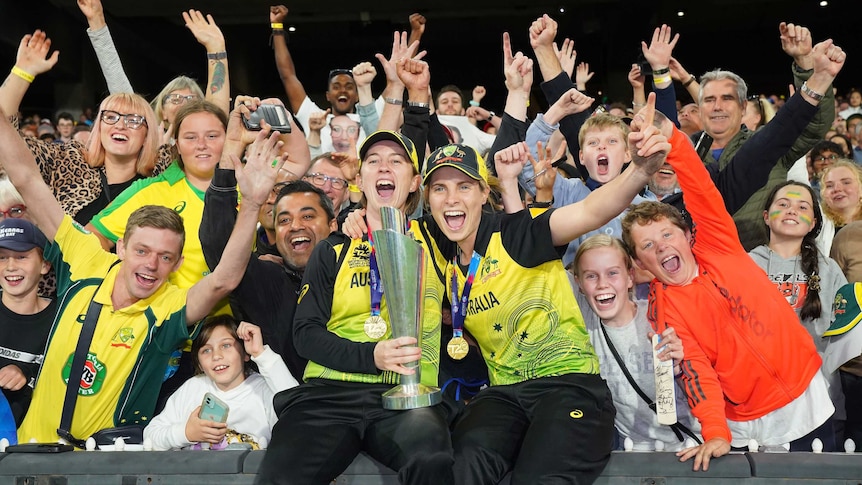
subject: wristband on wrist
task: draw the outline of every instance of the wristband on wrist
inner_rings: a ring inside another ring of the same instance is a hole
[[[361,191],[357,185],[350,183],[348,185],[348,190],[351,192],[356,193],[360,193]]]
[[[554,202],[554,198],[552,195],[552,199],[550,201],[544,202],[535,201],[527,205],[528,210],[529,209],[536,208],[549,208],[553,206]]]
[[[400,99],[394,98],[390,98],[386,97],[388,98],[384,98],[384,102],[389,104],[396,105],[402,105],[403,103],[404,102]]]
[[[408,100],[406,104],[410,107],[429,108],[429,103],[412,101]]]
[[[654,75],[653,80],[654,85],[656,85],[664,83],[669,83],[673,80],[669,74],[666,74],[661,76],[655,77]]]
[[[691,75],[691,77],[681,85],[686,88],[691,84],[694,82],[696,82],[696,77],[695,75]]]
[[[479,102],[474,100],[470,100],[469,103],[470,106],[476,107],[480,106],[480,104]]]
[[[641,103],[633,102],[632,105],[634,109],[642,108],[646,106],[646,103]]]
[[[11,74],[12,74],[28,82],[28,83],[32,83],[35,79],[34,75],[27,72],[15,65],[11,70]]]
[[[662,76],[670,73],[670,71],[669,67],[667,67],[658,69],[652,71],[654,77],[657,76]]]
[[[283,23],[271,23],[271,28],[274,30],[283,30]]]
[[[489,111],[489,115],[487,119],[484,121],[490,123],[496,115],[493,111]]]
[[[227,54],[226,51],[221,51],[219,52],[207,53],[207,58],[210,60],[222,60],[227,58]]]
[[[813,90],[809,88],[806,81],[802,85],[800,91],[810,97],[819,102],[823,99],[824,95]]]

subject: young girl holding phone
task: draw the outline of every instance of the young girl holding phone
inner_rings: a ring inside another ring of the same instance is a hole
[[[205,448],[207,443],[211,449],[223,449],[231,442],[249,443],[253,449],[265,449],[270,439],[272,427],[277,420],[272,403],[274,394],[297,385],[280,356],[263,344],[259,327],[247,322],[238,324],[231,316],[221,315],[207,319],[192,346],[192,355],[199,374],[186,381],[168,400],[165,409],[144,429],[144,438],[152,441],[154,450],[163,450],[189,448],[196,449]],[[202,400],[207,393],[226,404],[228,409],[226,422],[216,422],[200,418]],[[254,372],[249,361],[254,361],[260,372]]]

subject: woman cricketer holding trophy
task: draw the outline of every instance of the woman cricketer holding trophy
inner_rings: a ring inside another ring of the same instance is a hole
[[[362,190],[369,236],[353,240],[337,232],[316,246],[307,264],[294,322],[294,340],[298,353],[310,360],[304,374],[304,384],[275,396],[275,408],[280,416],[255,483],[328,484],[343,472],[361,450],[397,472],[401,484],[431,484],[454,483],[452,448],[445,405],[430,406],[439,401],[439,393],[424,396],[424,407],[386,406],[383,395],[401,380],[419,374],[423,386],[437,386],[440,344],[441,304],[445,287],[440,275],[446,264],[432,239],[412,220],[406,230],[424,250],[424,262],[407,269],[425,281],[420,314],[421,336],[395,338],[389,311],[396,303],[386,306],[389,293],[381,282],[380,247],[375,247],[374,232],[384,228],[380,207],[391,207],[410,215],[420,203],[419,157],[411,140],[392,131],[378,131],[365,140],[359,151],[361,163],[356,185]]]

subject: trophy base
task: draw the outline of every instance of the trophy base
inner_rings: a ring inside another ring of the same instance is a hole
[[[442,402],[442,392],[437,388],[418,384],[414,385],[397,385],[382,395],[383,407],[390,410],[406,410],[432,406]]]

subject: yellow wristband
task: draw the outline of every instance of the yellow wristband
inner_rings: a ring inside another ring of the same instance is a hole
[[[673,80],[672,79],[670,75],[662,75],[664,76],[654,77],[653,80],[654,84],[656,85],[664,83],[669,83]]]
[[[353,184],[348,184],[348,189],[350,192],[357,193],[361,193],[361,191],[357,185]]]
[[[283,23],[271,23],[271,27],[272,29],[283,30]]]
[[[30,83],[31,83],[35,80],[35,76],[27,72],[20,68],[16,65],[11,69],[11,73]]]

